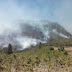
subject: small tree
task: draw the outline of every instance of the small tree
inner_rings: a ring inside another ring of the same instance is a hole
[[[40,50],[42,46],[41,42],[40,41],[39,48]]]
[[[12,45],[10,43],[8,46],[8,54],[12,54],[13,53],[12,50]]]

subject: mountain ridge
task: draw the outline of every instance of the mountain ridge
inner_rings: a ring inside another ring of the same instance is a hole
[[[72,36],[69,32],[65,30],[66,29],[57,23],[55,22],[40,21],[42,22],[34,22],[36,23],[32,22],[33,23],[29,22],[31,23],[27,22],[23,22],[18,24],[19,26],[19,30],[18,30],[14,32],[15,31],[11,32],[13,31],[6,33],[8,32],[4,32],[5,34],[0,35],[0,43],[1,41],[0,45],[5,45],[5,46],[10,43],[14,45],[18,45],[17,44],[24,46],[26,43],[29,47],[31,43],[31,45],[32,45],[36,44],[35,45],[39,43],[39,42],[43,42],[44,40],[44,42],[48,41],[49,38],[70,38],[68,39],[72,38]],[[28,44],[29,42],[30,44]],[[22,40],[19,40],[20,39]]]

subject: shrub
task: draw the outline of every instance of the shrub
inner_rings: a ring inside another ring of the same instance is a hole
[[[0,58],[0,64],[2,62],[2,58]]]
[[[47,62],[46,58],[45,60],[44,58],[44,62]]]
[[[36,57],[36,59],[35,63],[38,64],[40,63],[40,61],[39,57]]]
[[[52,47],[49,48],[50,51],[55,49]]]
[[[27,64],[30,64],[31,62],[31,58],[28,58],[27,60]]]
[[[15,60],[16,59],[16,55],[14,55]]]
[[[58,51],[64,51],[64,47],[60,47],[59,49],[58,47]]]
[[[68,55],[68,51],[67,53],[65,50],[64,55]]]
[[[38,59],[34,62],[37,64],[40,64],[40,59]]]
[[[39,57],[36,57],[36,59],[39,59]]]

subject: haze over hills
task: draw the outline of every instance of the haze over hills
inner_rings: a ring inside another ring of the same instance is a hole
[[[61,26],[57,23],[53,22],[45,21],[40,21],[36,22],[32,21],[28,22],[30,21],[27,22],[27,21],[23,22],[22,22],[18,24],[18,29],[16,31],[12,31],[8,30],[8,29],[3,32],[0,36],[0,43],[1,41],[0,45],[2,46],[6,46],[10,43],[13,45],[20,45],[24,48],[29,47],[29,46],[38,44],[39,42],[43,42],[44,43],[50,38],[72,38],[72,35]]]

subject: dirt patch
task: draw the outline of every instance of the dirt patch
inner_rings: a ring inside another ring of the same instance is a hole
[[[72,51],[72,47],[65,47],[64,50],[67,51]],[[54,50],[58,50],[58,48],[56,47],[54,47]]]

